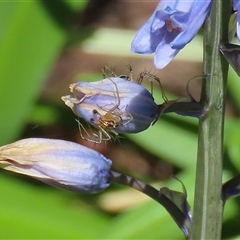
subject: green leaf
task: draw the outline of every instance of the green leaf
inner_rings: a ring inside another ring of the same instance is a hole
[[[42,187],[40,186],[27,184],[17,178],[7,177],[1,170],[0,179],[0,187],[1,191],[0,206],[0,220],[1,228],[0,239],[35,239],[40,238],[45,239],[56,238],[54,239],[86,238],[90,239],[97,238],[101,229],[108,225],[108,219],[105,214],[98,213],[82,202],[81,199],[69,192],[55,189],[51,187]]]
[[[0,9],[1,20],[0,25],[0,50],[1,54],[0,59],[0,110],[1,114],[0,123],[0,130],[1,136],[0,141],[0,145],[10,142],[17,138],[21,132],[27,117],[40,91],[48,72],[61,51],[68,38],[64,28],[59,24],[46,6],[40,1],[32,1],[28,2],[16,1],[14,2],[0,2]],[[69,19],[63,21],[70,22],[73,12],[70,12],[66,15]]]
[[[174,125],[167,121],[161,119],[153,126],[152,126],[145,131],[138,134],[129,134],[128,137],[143,148],[152,153],[171,163],[175,166],[186,169],[193,168],[195,165],[196,160],[197,144],[197,134],[187,131],[180,126]]]

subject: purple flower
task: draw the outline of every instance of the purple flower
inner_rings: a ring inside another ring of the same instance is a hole
[[[209,13],[211,5],[211,0],[190,0],[186,1],[176,0],[161,0],[153,14],[150,18],[140,29],[136,35],[132,43],[131,49],[133,53],[148,54],[155,52],[155,56],[154,63],[157,68],[164,68],[177,54],[183,47],[193,39],[202,25]]]
[[[94,193],[102,191],[109,186],[110,171],[111,161],[107,159],[99,153],[91,149],[69,141],[49,139],[39,138],[28,138],[30,139],[25,139],[0,147],[0,167],[10,171],[30,176],[48,184],[65,189],[77,191],[81,193]]]
[[[118,77],[113,77],[95,82],[79,82],[70,85],[70,90],[73,94],[73,96],[68,95],[61,98],[69,108],[70,107],[76,115],[82,118],[96,128],[109,132],[124,133],[138,133],[148,128],[152,122],[158,118],[159,112],[157,104],[155,103],[151,93],[144,87],[134,82]]]
[[[240,40],[240,0],[234,0],[233,5],[234,5],[233,7],[236,12],[237,10],[237,25],[236,27],[237,31],[237,35],[239,42]]]

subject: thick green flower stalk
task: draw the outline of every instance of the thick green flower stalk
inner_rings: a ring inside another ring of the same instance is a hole
[[[219,0],[214,0],[209,19],[207,20],[204,32],[204,69],[205,73],[210,73],[211,77],[203,83],[202,96],[202,100],[208,107],[208,113],[200,120],[199,129],[198,159],[197,161],[196,180],[194,209],[193,214],[192,239],[221,239],[221,234],[223,207],[223,202],[221,197],[222,173],[223,151],[223,140],[224,118],[225,108],[226,88],[228,65],[222,56],[219,50],[220,43],[228,42],[228,23],[230,15],[231,6],[231,1]]]

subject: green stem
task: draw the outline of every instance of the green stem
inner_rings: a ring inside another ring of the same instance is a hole
[[[211,73],[210,79],[206,79],[203,84],[201,101],[207,105],[208,113],[200,120],[199,127],[199,134],[198,153],[196,177],[195,195],[193,217],[193,223],[191,239],[221,239],[221,234],[223,207],[223,202],[221,198],[222,174],[223,148],[223,138],[224,118],[225,106],[226,88],[228,65],[219,52],[219,47],[220,43],[227,42],[227,38],[228,34],[227,30],[230,13],[230,7],[231,1],[221,0],[213,0],[211,13],[204,30],[204,73]]]

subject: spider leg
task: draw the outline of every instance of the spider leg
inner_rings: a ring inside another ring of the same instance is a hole
[[[147,80],[150,81],[151,85],[151,94],[153,94],[153,83],[151,79],[155,80],[159,85],[161,90],[163,100],[166,102],[168,101],[168,100],[164,91],[163,87],[159,78],[153,74],[148,70],[145,70],[139,74],[138,79],[138,83],[141,84],[143,82],[144,78],[148,77]]]
[[[104,68],[102,70],[103,76],[104,78],[111,77],[117,77],[117,76],[110,67],[106,66],[104,66]]]
[[[94,143],[99,143],[97,144],[101,143],[101,139],[100,141],[99,134],[98,136],[97,134],[92,132],[92,135],[91,137],[91,135],[90,135],[84,127],[77,118],[76,120],[78,124],[79,130],[79,131],[81,138],[86,141]],[[82,134],[82,130],[86,133],[87,137],[84,137],[83,132]],[[95,139],[92,138],[92,137],[93,136],[99,138],[99,140]]]
[[[133,120],[133,118],[131,114],[129,112],[128,115],[129,119],[125,122],[121,125],[124,126],[125,126]]]
[[[99,126],[99,141],[103,141],[101,140],[107,141],[111,140],[111,136],[110,135],[106,130]],[[103,134],[105,137],[106,138],[103,138]]]
[[[133,70],[131,65],[129,64],[127,64],[129,75],[127,78],[128,79],[126,80],[133,81]]]
[[[108,111],[111,112],[118,108],[120,104],[120,98],[118,88],[116,83],[110,78],[109,78],[114,85],[115,85],[117,98],[117,102],[115,106],[111,109]]]

